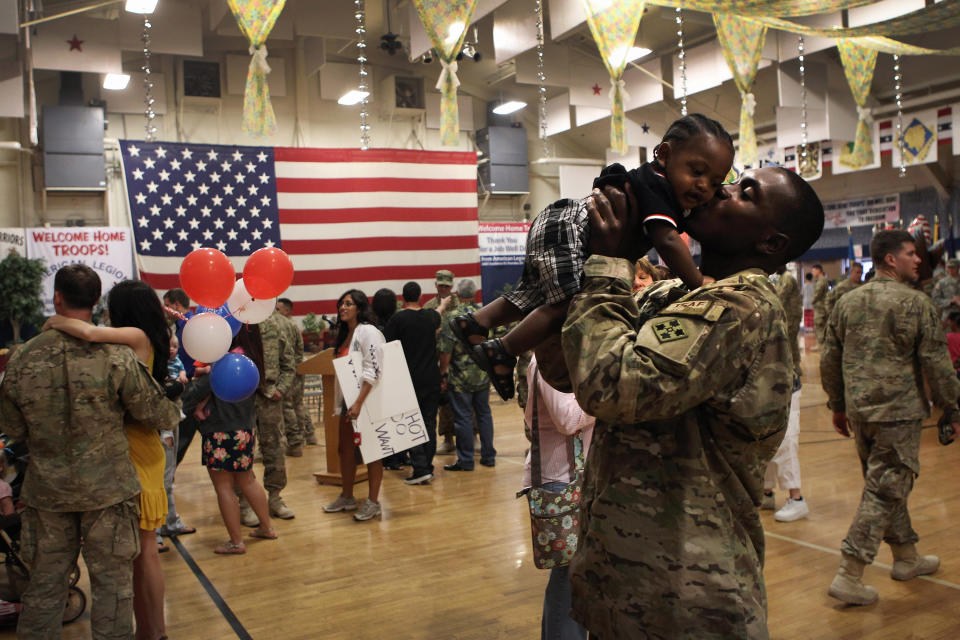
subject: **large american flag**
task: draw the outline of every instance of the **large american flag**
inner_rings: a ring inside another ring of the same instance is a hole
[[[435,271],[450,268],[457,278],[472,278],[480,285],[477,227],[476,156],[474,152],[439,152],[390,149],[322,149],[261,147],[120,140],[138,267],[142,278],[160,292],[179,286],[180,261],[196,247],[214,247],[229,255],[239,275],[246,257],[261,247],[278,246],[291,256],[295,269],[293,284],[284,295],[294,302],[294,315],[335,313],[335,301],[349,288],[358,288],[370,295],[383,286],[399,293],[405,281],[416,280],[427,294],[434,293]]]

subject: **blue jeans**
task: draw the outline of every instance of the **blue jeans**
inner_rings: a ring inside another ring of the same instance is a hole
[[[493,427],[492,416],[489,405],[489,387],[481,391],[473,392],[463,392],[453,391],[449,393],[450,402],[454,418],[458,462],[464,469],[474,469],[474,463],[473,415],[476,415],[477,425],[481,446],[481,462],[494,464],[496,453],[493,444]]]
[[[569,616],[571,605],[571,588],[568,571],[569,567],[566,565],[552,568],[544,596],[541,630],[541,640],[587,640],[587,630]],[[548,482],[543,485],[546,490],[554,492],[562,491],[569,483],[561,482]]]

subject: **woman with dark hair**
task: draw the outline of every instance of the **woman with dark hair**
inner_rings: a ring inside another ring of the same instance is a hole
[[[342,294],[337,303],[339,322],[334,357],[343,357],[354,351],[362,358],[362,385],[358,398],[350,407],[346,407],[339,381],[335,386],[335,414],[340,414],[339,435],[339,451],[342,482],[342,493],[332,502],[322,508],[328,513],[358,510],[353,519],[360,521],[370,520],[381,513],[381,506],[378,499],[383,473],[382,460],[367,463],[369,497],[359,508],[353,494],[356,466],[359,460],[359,450],[354,443],[354,432],[352,423],[358,416],[364,402],[373,386],[378,382],[381,372],[381,346],[384,342],[383,334],[374,326],[376,321],[367,297],[362,291],[352,289]]]
[[[165,451],[157,431],[136,423],[126,423],[125,428],[130,450],[130,457],[137,471],[141,486],[140,501],[140,526],[141,552],[134,561],[134,608],[137,640],[158,640],[165,637],[164,608],[164,580],[159,558],[155,530],[166,522],[167,500],[164,484]],[[124,344],[132,348],[141,362],[147,366],[157,383],[162,385],[166,377],[169,354],[169,334],[163,309],[159,299],[151,287],[142,281],[126,280],[115,285],[109,293],[108,308],[111,327],[100,327],[78,320],[55,315],[46,322],[45,329],[57,329],[83,340]]]
[[[184,410],[191,412],[198,421],[198,430],[202,437],[202,464],[206,466],[217,495],[219,509],[231,540],[217,546],[213,552],[220,554],[244,554],[246,549],[243,541],[239,501],[233,487],[238,487],[260,521],[251,537],[276,540],[277,534],[270,524],[270,515],[265,491],[253,474],[253,459],[254,451],[253,428],[256,416],[255,393],[237,402],[225,401],[212,393],[208,366],[196,370],[195,384],[184,394]],[[254,362],[261,380],[263,376],[264,361],[262,341],[259,326],[244,324],[232,341],[231,352],[243,354]]]

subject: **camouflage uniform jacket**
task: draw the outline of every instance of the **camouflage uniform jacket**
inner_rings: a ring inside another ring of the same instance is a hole
[[[573,301],[563,329],[563,348],[577,399],[586,412],[598,418],[588,458],[581,506],[580,545],[570,564],[574,617],[601,638],[767,638],[765,590],[762,573],[765,539],[758,514],[764,470],[783,439],[792,389],[792,361],[784,312],[770,280],[759,270],[747,270],[680,296],[640,325],[644,305],[668,288],[678,288],[679,280],[659,281],[644,290],[640,308],[631,293],[634,269],[628,261],[593,255],[585,265],[585,288]]]
[[[794,371],[797,376],[801,376],[799,344],[798,336],[803,313],[802,304],[802,294],[796,279],[788,269],[781,274],[775,284],[775,289],[786,314],[788,336],[791,338],[791,352],[794,363]]]
[[[294,362],[297,365],[303,361],[304,350],[304,346],[302,333],[296,321],[291,318],[279,314],[290,345],[293,351]]]
[[[286,394],[294,380],[297,362],[295,362],[294,350],[284,318],[279,312],[274,311],[269,318],[259,324],[263,346],[264,366],[263,378],[260,382],[259,391],[264,397],[271,398],[277,390],[282,394]]]
[[[933,302],[942,318],[946,318],[950,312],[960,311],[960,307],[951,303],[952,298],[956,296],[960,296],[960,278],[953,278],[949,276],[944,276],[937,281],[933,289],[931,296]]]
[[[477,392],[489,388],[489,379],[485,372],[478,367],[469,356],[461,343],[457,340],[448,324],[444,320],[438,341],[438,352],[452,354],[448,370],[448,389],[457,392]],[[450,311],[458,315],[476,311],[480,307],[475,303],[462,303]]]
[[[816,279],[813,300],[813,307],[815,315],[826,319],[826,311],[827,299],[829,295],[829,282],[825,276]]]
[[[827,296],[824,319],[828,319],[840,298],[851,291],[861,286],[859,283],[854,283],[848,277],[836,284]]]
[[[149,427],[160,429],[179,422],[179,412],[175,404],[166,399],[162,388],[139,362],[130,347],[103,343],[89,343],[52,330],[42,333],[21,347],[10,360],[0,392],[0,410],[5,434],[27,443],[30,455],[21,495],[26,505],[45,511],[93,511],[117,504],[138,494],[141,489],[130,455],[124,428],[124,416],[127,412],[135,420]]]
[[[439,306],[440,300],[439,296],[435,296],[421,306],[423,307],[421,308],[437,310]],[[457,308],[461,304],[457,293],[451,293],[452,299],[447,309],[447,313]]]
[[[926,373],[935,405],[942,408],[957,407],[960,385],[950,361],[944,330],[929,298],[921,292],[886,276],[878,275],[869,282],[846,295],[838,302],[826,329],[826,339],[821,356],[821,382],[829,398],[828,407],[835,412],[846,412],[848,417],[867,422],[885,422],[921,419],[929,415],[929,406],[924,392],[922,372]]]

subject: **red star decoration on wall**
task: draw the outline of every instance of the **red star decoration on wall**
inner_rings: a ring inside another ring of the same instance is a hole
[[[601,87],[597,84],[595,83],[592,88],[593,92],[593,95],[601,95]]]
[[[70,45],[70,51],[82,51],[81,45],[82,45],[84,41],[78,39],[75,33],[72,39],[73,40],[69,40],[65,41]]]

